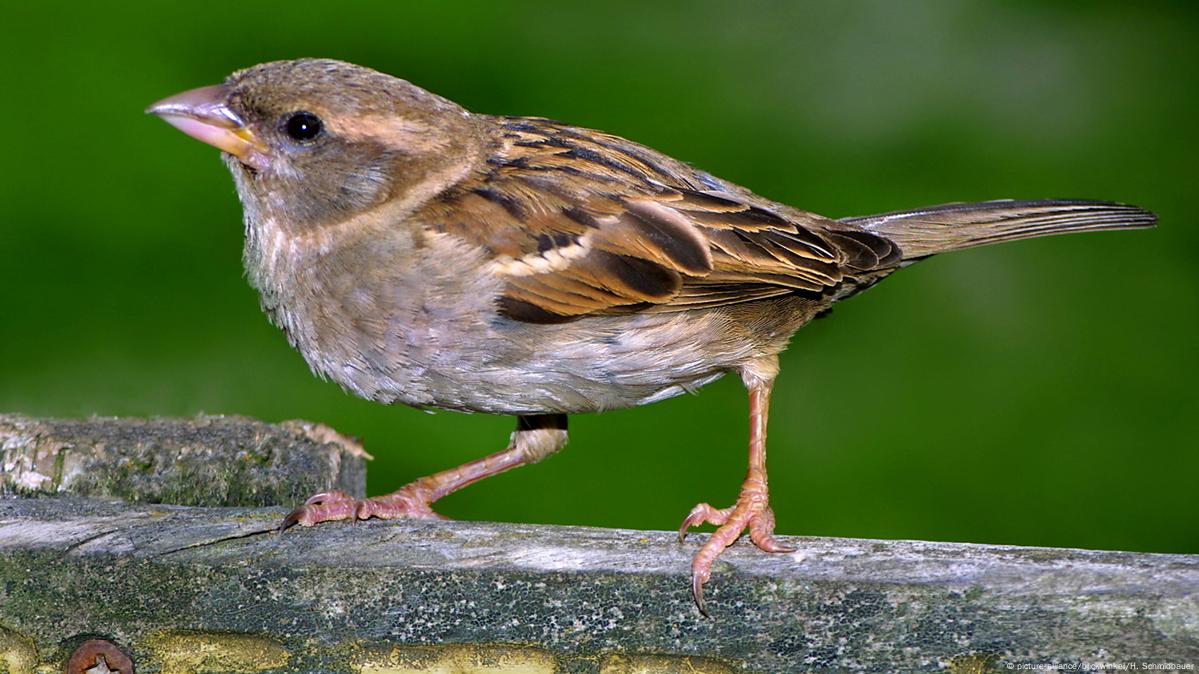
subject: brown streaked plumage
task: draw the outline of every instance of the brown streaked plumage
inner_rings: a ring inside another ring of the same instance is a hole
[[[731,192],[712,177],[618,137],[534,118],[501,118],[492,131],[494,145],[483,169],[439,196],[420,214],[437,229],[479,244],[494,257],[490,268],[506,280],[500,309],[511,317],[533,322],[556,322],[589,315],[702,309],[804,292],[818,296],[834,286],[864,286],[899,265],[900,249],[885,238],[811,214],[790,210],[785,218],[777,205],[752,195]]]
[[[778,357],[795,331],[836,302],[869,287],[898,268],[932,254],[998,242],[1067,232],[1151,226],[1156,216],[1135,206],[1093,201],[1003,201],[950,205],[837,221],[772,202],[648,148],[612,135],[537,118],[477,115],[402,80],[339,61],[305,59],[264,64],[233,74],[224,84],[181,94],[149,108],[187,133],[223,150],[245,210],[247,269],[265,310],[317,373],[363,397],[384,402],[518,416],[518,425],[506,450],[414,482],[392,494],[358,501],[338,492],[317,495],[290,515],[283,526],[366,517],[438,517],[429,504],[464,485],[552,454],[566,443],[566,415],[644,404],[696,389],[730,371],[740,374],[750,396],[750,467],[736,504],[728,509],[696,505],[679,531],[706,522],[719,526],[693,559],[691,592],[706,614],[702,591],[716,557],[747,530],[755,545],[771,553],[790,550],[774,539],[765,468],[766,421]]]

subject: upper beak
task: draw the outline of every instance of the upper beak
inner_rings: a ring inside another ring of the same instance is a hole
[[[191,90],[160,100],[147,108],[145,112],[157,115],[189,136],[218,148],[238,158],[242,163],[257,169],[264,169],[269,162],[268,148],[248,129],[241,118],[226,104],[228,91],[224,85],[215,85]]]

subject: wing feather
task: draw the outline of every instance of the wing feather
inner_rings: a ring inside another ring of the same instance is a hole
[[[492,270],[506,280],[503,295],[497,299],[503,312],[514,319],[532,322],[561,322],[588,315],[637,311],[675,311],[753,301],[798,292],[819,294],[833,291],[847,283],[876,278],[880,270],[893,268],[902,256],[897,245],[885,238],[820,216],[787,208],[738,189],[720,189],[719,181],[652,150],[611,135],[533,118],[498,118],[497,148],[482,170],[426,206],[421,216],[430,228],[464,238],[481,246],[491,257]]]

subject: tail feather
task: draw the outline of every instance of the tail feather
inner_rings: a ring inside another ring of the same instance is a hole
[[[1157,220],[1156,215],[1139,207],[1111,202],[1083,200],[1049,200],[1027,201],[1003,200],[974,203],[957,203],[863,217],[846,218],[839,221],[886,237],[896,242],[902,250],[904,260],[918,259],[929,255],[1007,241],[1074,232],[1144,228],[1153,226]]]

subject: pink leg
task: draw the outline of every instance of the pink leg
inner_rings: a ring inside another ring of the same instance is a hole
[[[774,538],[775,517],[769,506],[765,448],[769,401],[774,377],[777,373],[777,357],[750,362],[742,371],[742,377],[748,390],[750,403],[750,423],[749,468],[736,502],[731,508],[717,509],[704,502],[695,506],[684,520],[678,532],[681,542],[689,528],[705,523],[715,524],[719,527],[705,543],[692,560],[692,594],[701,614],[708,615],[703,596],[703,586],[709,580],[713,563],[724,550],[731,545],[748,529],[751,541],[763,551],[775,553],[793,552],[795,548],[783,545]]]
[[[446,495],[480,480],[519,466],[534,463],[562,448],[567,440],[566,415],[519,416],[517,429],[512,435],[507,449],[458,467],[421,478],[390,494],[359,500],[339,491],[317,494],[289,514],[280,525],[281,530],[295,525],[308,526],[332,520],[379,518],[383,519],[404,518],[446,519],[431,509],[431,504]]]

